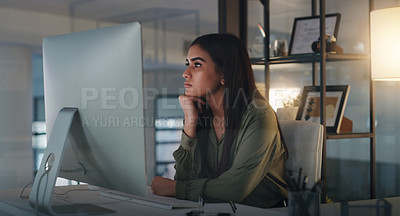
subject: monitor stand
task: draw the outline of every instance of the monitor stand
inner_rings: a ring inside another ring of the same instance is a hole
[[[56,212],[52,209],[51,200],[56,181],[59,174],[62,161],[66,145],[71,141],[76,142],[79,146],[79,143],[87,142],[82,125],[79,113],[78,108],[64,108],[59,111],[51,134],[48,140],[47,147],[44,153],[44,155],[34,181],[29,197],[30,206],[38,211],[45,212],[54,215]],[[82,171],[85,173],[84,167],[82,165],[80,172]]]

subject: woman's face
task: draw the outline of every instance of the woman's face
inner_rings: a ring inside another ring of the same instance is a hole
[[[209,54],[202,49],[197,45],[192,45],[189,50],[187,56],[186,63],[187,69],[184,71],[183,76],[185,79],[184,88],[185,86],[185,95],[199,97],[206,97],[218,91],[222,91],[224,82],[222,74],[217,74],[216,69],[216,65],[212,60]]]

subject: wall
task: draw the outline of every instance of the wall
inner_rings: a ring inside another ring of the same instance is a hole
[[[69,17],[51,14],[40,13],[23,10],[19,10],[0,7],[0,43],[17,44],[32,48],[38,48],[40,49],[43,36],[44,37],[79,31],[112,25],[112,23],[101,22],[99,23],[93,20],[77,19],[76,18],[72,20]]]
[[[33,99],[32,84],[32,72],[31,65],[33,53],[40,53],[42,38],[48,36],[67,33],[71,30],[70,19],[66,17],[49,14],[35,13],[27,11],[4,8],[0,8],[0,114],[0,189],[9,188],[22,187],[33,180],[33,167],[32,134],[32,103]],[[99,24],[93,21],[77,19],[74,22],[74,27],[73,31],[85,29],[96,28]],[[100,23],[101,26],[105,26],[110,25],[110,23]]]
[[[0,45],[0,189],[7,188],[21,187],[30,182],[33,175],[33,162],[31,137],[32,105],[31,64],[30,66],[31,53],[29,49],[20,46]]]

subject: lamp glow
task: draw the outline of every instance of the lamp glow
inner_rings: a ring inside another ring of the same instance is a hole
[[[371,65],[372,79],[376,81],[393,81],[395,80],[400,81],[400,7],[393,7],[395,8],[390,8],[372,11],[370,15],[371,45]]]

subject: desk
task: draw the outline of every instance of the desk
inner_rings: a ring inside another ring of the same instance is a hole
[[[113,199],[101,196],[99,196],[99,190],[90,190],[84,185],[80,185],[78,186],[70,186],[56,187],[55,191],[56,195],[53,195],[53,205],[62,205],[93,204],[107,209],[110,211],[103,215],[133,216],[131,215],[146,216],[156,216],[160,215],[167,216],[174,216],[179,215],[183,216],[193,209],[181,209],[167,210],[140,205],[122,201],[117,201]],[[20,189],[0,190],[0,216],[35,216],[35,210],[30,207],[27,198],[19,199]],[[276,216],[287,216],[287,208],[263,209],[237,204],[237,211],[235,215],[240,216],[257,216],[261,215]],[[335,203],[331,204],[321,204],[321,216],[335,216],[340,215],[340,203]],[[230,205],[226,203],[213,203],[204,205],[204,211],[209,212],[223,212],[232,213]],[[400,215],[400,197],[386,198],[392,205],[392,216]],[[363,204],[374,203],[374,200],[351,201],[350,204]],[[24,192],[25,196],[29,194],[29,189]]]

